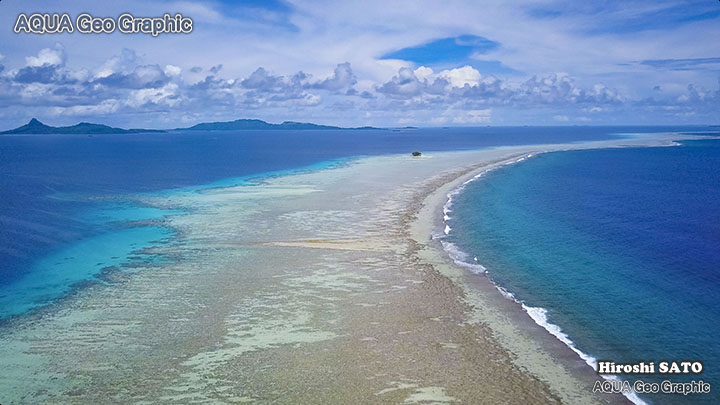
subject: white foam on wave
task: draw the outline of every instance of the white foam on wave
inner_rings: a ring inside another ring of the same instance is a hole
[[[549,321],[547,315],[547,309],[540,307],[532,307],[515,298],[513,294],[504,288],[496,285],[496,287],[504,297],[513,301],[521,305],[522,309],[526,312],[535,323],[542,327],[552,335],[563,343],[580,357],[587,364],[597,371],[597,359],[577,348],[575,344],[566,333],[562,331],[561,327]],[[638,397],[636,393],[632,392],[623,394],[626,398],[636,405],[649,405],[645,401]],[[601,375],[604,379],[612,381],[620,380],[616,375]]]
[[[520,162],[535,155],[531,153],[521,157],[507,162],[499,166],[492,167],[482,171],[464,182],[446,195],[447,200],[443,206],[443,222],[445,226],[443,231],[443,235],[433,235],[433,239],[441,239],[448,236],[452,228],[448,222],[453,218],[449,215],[452,211],[453,197],[459,194],[470,183],[480,178],[489,172],[503,166]],[[445,250],[453,261],[461,267],[469,269],[475,273],[485,273],[487,268],[477,263],[477,257],[474,257],[475,264],[467,262],[469,255],[457,248],[457,246],[449,242],[441,241]]]
[[[569,337],[559,326],[550,322],[547,317],[547,309],[540,307],[532,307],[521,302],[520,303],[523,309],[534,321],[567,346],[574,352],[584,361],[594,369],[597,367],[597,359],[583,352],[576,347],[574,342]]]
[[[525,160],[535,155],[534,153],[530,153],[526,155],[511,161],[509,161],[499,166],[489,168],[477,174],[464,182],[459,186],[454,189],[446,195],[447,199],[445,204],[443,206],[443,217],[444,223],[451,219],[449,215],[452,211],[451,207],[453,202],[453,197],[463,191],[464,188],[470,183],[482,177],[486,174],[500,167],[517,163]]]
[[[441,240],[441,243],[444,249],[448,254],[455,264],[466,269],[467,269],[476,274],[481,274],[486,272],[486,268],[479,264],[474,264],[468,262],[469,255],[459,249],[456,245],[452,243],[447,241]]]
[[[502,287],[495,285],[496,287],[505,298],[511,300],[516,301],[514,295]]]
[[[563,343],[580,357],[587,364],[597,371],[597,359],[594,357],[578,349],[575,344],[565,332],[557,325],[550,322],[547,316],[547,309],[540,307],[532,307],[519,300],[510,292],[505,288],[495,285],[497,289],[505,298],[513,301],[519,304],[522,308],[536,324],[542,327],[552,335]],[[636,405],[648,405],[645,401],[638,397],[636,393],[622,393],[626,398]],[[620,380],[617,376],[611,375],[601,375],[604,379],[612,381]]]
[[[443,209],[443,221],[447,222],[450,218],[449,214],[453,211],[449,208],[452,202],[452,194],[448,194],[447,197],[447,202],[444,204]]]
[[[453,197],[459,194],[470,183],[480,178],[489,172],[499,167],[520,162],[534,155],[531,153],[498,166],[489,168],[477,174],[464,182],[446,195],[447,200],[443,206],[443,222],[445,226],[443,231],[443,235],[433,235],[433,239],[441,239],[448,236],[452,228],[448,222],[453,218],[449,215],[452,211]],[[474,273],[480,274],[486,272],[486,268],[478,263],[477,257],[473,258],[475,262],[474,264],[467,261],[470,256],[466,253],[461,251],[455,244],[441,240],[444,249],[453,261],[459,266],[470,270]]]
[[[451,217],[453,197],[459,194],[470,183],[482,177],[487,173],[500,167],[521,162],[534,156],[534,152],[523,156],[498,166],[487,169],[474,176],[447,194],[447,200],[443,207],[443,221],[445,225],[444,235],[436,235],[443,247],[455,264],[476,274],[487,273],[487,269],[477,262],[477,257],[473,257],[475,264],[467,262],[469,255],[461,250],[454,244],[443,239],[448,236],[452,229],[448,223]],[[540,307],[532,307],[519,300],[508,290],[495,284],[495,286],[504,297],[518,303],[534,322],[543,328],[573,351],[584,361],[595,370],[597,369],[597,359],[577,348],[568,335],[557,325],[550,322],[547,317],[547,309]],[[648,405],[633,392],[622,394],[635,405]],[[618,376],[610,375],[601,375],[605,380],[619,380]]]

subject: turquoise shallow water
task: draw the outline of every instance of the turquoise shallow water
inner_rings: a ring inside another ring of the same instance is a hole
[[[97,276],[104,270],[110,269],[131,272],[134,266],[139,264],[162,263],[169,262],[168,258],[143,252],[146,248],[170,242],[176,232],[153,221],[160,220],[168,216],[183,214],[181,210],[163,209],[141,205],[137,201],[126,199],[112,199],[108,201],[88,202],[87,207],[78,210],[74,217],[69,217],[68,221],[80,221],[83,225],[92,229],[92,233],[71,242],[56,245],[53,249],[31,263],[29,269],[12,283],[12,288],[0,288],[0,319],[7,318],[44,306],[63,296],[86,281],[103,282]],[[86,197],[69,193],[56,193],[51,198],[67,201],[80,200]]]
[[[106,267],[113,267],[158,261],[164,259],[137,252],[146,247],[166,242],[173,236],[173,232],[168,228],[153,226],[145,226],[121,229],[86,238],[63,247],[35,262],[29,274],[15,282],[13,288],[0,291],[0,318],[19,314],[46,304],[56,298],[70,291],[73,285],[81,281],[92,279]]]
[[[99,276],[104,268],[112,267],[131,272],[135,265],[169,259],[136,253],[159,243],[170,243],[173,238],[173,231],[163,227],[162,217],[183,212],[139,205],[137,201],[147,194],[157,197],[200,192],[208,188],[252,184],[269,177],[286,175],[302,171],[333,168],[357,157],[421,151],[466,150],[502,145],[561,143],[612,138],[618,133],[682,131],[704,131],[708,128],[682,127],[489,127],[398,130],[336,131],[198,131],[162,134],[75,136],[52,135],[0,136],[0,321],[48,305],[88,282],[105,282]]]
[[[448,240],[486,268],[490,277],[538,316],[559,327],[580,351],[595,358],[620,362],[675,360],[702,360],[706,368],[702,375],[691,377],[672,377],[672,381],[703,380],[720,387],[720,345],[716,344],[720,331],[720,175],[720,141],[686,141],[680,147],[612,149],[547,153],[494,171],[469,184],[453,200]],[[681,397],[646,394],[645,399],[657,403],[720,402],[717,387],[710,395]],[[656,375],[646,379],[659,381],[668,377]]]
[[[405,153],[412,151],[471,149],[497,145],[575,141],[593,139],[608,139],[618,132],[627,132],[629,128],[615,127],[588,127],[580,131],[569,128],[462,128],[395,130],[195,131],[155,134],[78,136],[67,135],[0,136],[0,320],[52,302],[85,281],[95,281],[102,264],[117,265],[134,257],[130,247],[140,250],[151,245],[168,230],[153,229],[155,219],[179,213],[134,204],[137,194],[152,193],[155,197],[198,192],[208,188],[250,184],[269,177],[334,167],[359,156]],[[632,127],[632,131],[651,132],[659,129]],[[84,250],[92,251],[84,262],[80,258]],[[128,230],[128,226],[143,225],[145,229]],[[135,237],[134,246],[128,241]],[[667,128],[678,130],[694,128]]]

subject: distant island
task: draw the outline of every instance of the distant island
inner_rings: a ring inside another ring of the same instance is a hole
[[[342,130],[382,129],[368,126],[351,128],[334,126],[322,125],[317,124],[291,121],[285,121],[279,124],[274,124],[258,119],[239,119],[234,121],[201,123],[188,128],[181,128],[175,129],[180,131],[191,130]]]
[[[344,129],[340,127],[288,121],[285,121],[280,124],[274,124],[256,119],[239,119],[234,121],[220,122],[201,123],[188,128],[179,128],[176,130],[261,130],[284,129]]]
[[[379,129],[381,128],[369,127],[345,128],[341,127],[290,121],[285,121],[279,124],[274,124],[256,119],[239,119],[234,121],[201,123],[187,128],[177,128],[172,131],[191,131],[195,130],[212,131],[239,130],[348,130]],[[125,129],[112,127],[105,125],[82,122],[72,126],[57,127],[46,125],[33,117],[28,123],[17,128],[1,132],[0,135],[5,134],[116,134],[143,133],[163,133],[169,131],[163,130],[141,129]]]
[[[11,130],[0,132],[0,134],[114,134],[135,133],[158,132],[165,132],[160,130],[136,129],[124,129],[112,127],[105,125],[82,122],[73,126],[55,127],[44,124],[35,118],[33,118],[27,124]]]

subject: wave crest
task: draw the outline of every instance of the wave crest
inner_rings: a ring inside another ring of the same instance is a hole
[[[446,202],[443,206],[443,218],[444,230],[442,235],[434,235],[434,238],[439,239],[445,251],[455,264],[476,274],[482,274],[487,273],[487,269],[479,263],[468,263],[470,255],[458,248],[455,244],[444,239],[448,237],[452,229],[449,223],[452,211],[453,198],[465,189],[468,184],[482,177],[491,171],[501,167],[521,162],[535,155],[534,152],[521,157],[487,169],[477,174],[448,193]],[[549,321],[547,314],[547,309],[540,307],[532,307],[517,299],[510,291],[492,282],[498,290],[505,298],[518,303],[535,323],[543,328],[577,354],[581,359],[595,370],[597,369],[597,359],[577,348],[574,341],[564,332],[561,327]],[[626,398],[636,405],[646,405],[647,403],[640,398],[634,393],[622,393]],[[618,376],[608,375],[601,376],[608,380],[619,380]],[[477,262],[477,257],[473,257],[474,261]]]

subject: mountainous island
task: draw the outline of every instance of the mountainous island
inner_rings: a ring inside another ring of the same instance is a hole
[[[57,127],[44,124],[35,118],[33,118],[27,124],[11,130],[0,132],[0,134],[111,134],[134,133],[157,132],[165,132],[158,130],[136,129],[124,129],[107,126],[107,125],[82,122],[72,126]]]
[[[274,124],[256,119],[239,119],[234,121],[201,123],[187,128],[178,128],[171,131],[191,131],[195,130],[212,131],[239,130],[332,130],[350,129],[354,130],[365,129],[379,129],[372,127],[346,128],[309,123],[286,121],[279,124]],[[144,133],[164,133],[170,130],[136,129],[126,129],[111,127],[106,125],[83,122],[72,126],[57,127],[46,125],[33,117],[28,123],[17,128],[0,132],[0,135],[7,134],[117,134]]]

